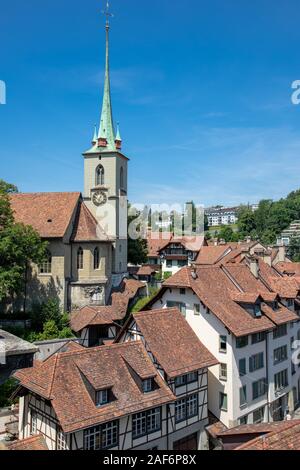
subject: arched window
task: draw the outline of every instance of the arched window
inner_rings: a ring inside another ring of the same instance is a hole
[[[77,253],[77,269],[83,269],[83,249],[80,247],[79,246]]]
[[[121,167],[120,172],[120,188],[123,189],[124,189],[124,172],[123,167]]]
[[[52,256],[50,251],[48,250],[47,249],[45,259],[39,266],[39,273],[42,274],[51,274],[52,270]]]
[[[103,185],[104,185],[104,169],[102,165],[99,165],[96,169],[96,173],[95,182],[96,186]]]
[[[100,266],[100,255],[98,247],[97,246],[94,250],[94,270],[98,270]]]

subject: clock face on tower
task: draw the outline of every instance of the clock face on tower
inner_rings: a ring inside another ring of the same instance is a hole
[[[104,205],[107,201],[107,196],[104,191],[96,191],[93,195],[92,199],[94,204],[97,206],[99,206]]]

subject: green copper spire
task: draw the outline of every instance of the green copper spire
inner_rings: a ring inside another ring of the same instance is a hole
[[[106,140],[107,144],[102,146],[107,150],[116,150],[115,143],[115,138],[113,122],[111,100],[110,84],[109,61],[109,23],[108,19],[109,13],[107,4],[107,9],[106,16],[107,14],[106,29],[106,54],[105,73],[104,92],[102,110],[98,138],[105,142]]]

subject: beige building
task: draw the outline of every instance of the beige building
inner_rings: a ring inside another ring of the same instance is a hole
[[[111,288],[119,285],[126,274],[127,270],[127,170],[128,159],[121,152],[121,139],[119,129],[115,132],[112,115],[109,68],[109,26],[107,22],[106,27],[106,60],[104,93],[99,132],[95,129],[92,148],[84,153],[84,194],[76,193],[56,193],[18,194],[10,196],[15,219],[35,228],[43,239],[49,242],[48,259],[40,266],[33,266],[28,274],[23,298],[17,302],[17,308],[30,307],[34,303],[39,303],[50,297],[58,297],[63,307],[68,310],[92,304],[105,305],[110,295]]]
[[[28,271],[26,284],[24,290],[24,296],[16,302],[16,309],[24,306],[24,297],[27,310],[35,303],[40,303],[50,298],[58,298],[64,310],[89,304],[104,305],[110,294],[112,278],[112,268],[113,244],[111,240],[99,225],[84,203],[80,193],[38,193],[36,194],[15,194],[11,196],[11,203],[15,218],[18,221],[32,226],[48,244],[48,256],[44,263],[38,266],[34,266]]]

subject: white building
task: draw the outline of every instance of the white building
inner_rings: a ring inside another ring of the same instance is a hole
[[[227,264],[219,266],[204,266],[196,269],[184,268],[165,282],[159,294],[148,304],[149,308],[163,308],[177,306],[202,342],[219,361],[221,365],[210,368],[208,376],[209,398],[209,410],[227,426],[232,427],[242,423],[250,423],[283,419],[288,408],[292,412],[300,400],[300,369],[292,364],[293,341],[300,338],[300,325],[298,315],[295,310],[297,291],[287,278],[280,277],[273,283],[280,295],[269,286],[266,278],[260,278],[258,266],[255,276],[245,264]]]
[[[231,225],[236,223],[238,219],[237,214],[238,208],[236,207],[231,208],[217,207],[213,207],[211,208],[205,209],[205,215],[207,216],[208,220],[208,225],[210,226]]]

